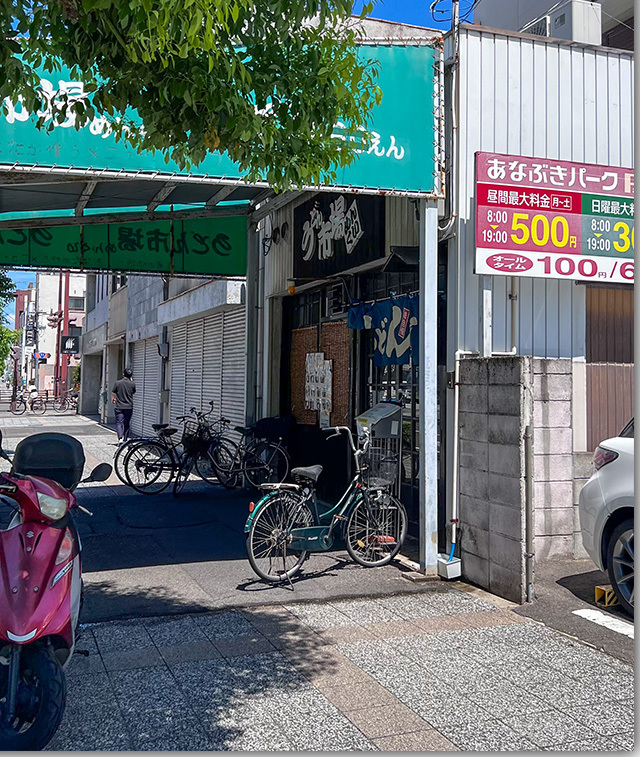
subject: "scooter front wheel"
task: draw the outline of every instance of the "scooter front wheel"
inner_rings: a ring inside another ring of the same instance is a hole
[[[15,712],[9,722],[7,715],[7,698],[9,678],[9,665],[0,665],[0,751],[30,751],[41,750],[51,741],[62,719],[66,702],[66,680],[60,664],[47,648],[40,646],[22,648],[21,654]]]

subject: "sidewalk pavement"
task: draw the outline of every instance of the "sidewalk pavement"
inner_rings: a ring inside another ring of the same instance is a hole
[[[86,627],[77,648],[89,650],[89,657],[75,656],[68,668],[68,701],[63,723],[48,748],[56,750],[380,750],[384,751],[513,750],[631,750],[633,746],[633,669],[620,661],[511,611],[511,604],[471,587],[435,584],[413,594],[341,601],[283,604],[199,614],[102,623]]]

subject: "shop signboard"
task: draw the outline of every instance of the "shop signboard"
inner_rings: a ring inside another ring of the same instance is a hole
[[[80,353],[80,336],[75,336],[63,335],[61,344],[63,345],[61,350],[63,354],[76,354]]]
[[[433,195],[439,187],[438,181],[440,174],[437,158],[439,124],[435,99],[437,92],[440,44],[435,36],[433,42],[404,40],[398,45],[362,44],[357,52],[362,60],[371,60],[379,66],[378,84],[383,92],[382,103],[374,109],[369,129],[372,139],[370,145],[359,154],[352,165],[337,170],[336,186]],[[37,166],[38,171],[54,166],[57,171],[73,167],[75,172],[86,170],[88,176],[107,171],[128,172],[145,179],[144,174],[162,175],[189,174],[194,178],[243,179],[243,171],[225,154],[212,152],[197,166],[186,172],[170,159],[166,164],[160,152],[143,151],[139,153],[124,141],[116,142],[106,120],[99,116],[78,131],[74,127],[74,117],[71,113],[61,124],[54,120],[52,133],[34,128],[37,114],[28,112],[21,102],[14,106],[7,98],[4,103],[7,112],[0,114],[0,165]],[[58,91],[66,93],[74,102],[87,97],[84,83],[74,78],[69,70],[62,67],[54,74],[41,72],[42,88],[53,98]],[[333,139],[359,141],[358,133],[351,134],[344,123],[336,122]],[[44,112],[46,126],[52,122],[51,116]],[[132,111],[126,115],[134,121],[137,115]]]
[[[385,231],[384,198],[372,196],[321,193],[294,209],[294,275],[295,279],[318,278],[344,271],[384,256],[385,248]]]
[[[634,284],[634,169],[480,152],[476,156],[476,274],[483,274],[533,277]]]
[[[78,226],[63,226],[0,230],[0,258],[4,265],[15,267],[54,267],[61,266],[86,270],[121,270],[149,272],[243,276],[246,271],[247,239],[247,218],[243,216],[198,219],[127,222]]]

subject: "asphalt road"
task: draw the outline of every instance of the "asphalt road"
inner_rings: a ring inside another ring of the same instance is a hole
[[[175,500],[170,491],[156,496],[143,496],[122,485],[114,474],[107,483],[81,487],[77,494],[94,517],[79,514],[78,521],[83,543],[83,565],[85,585],[85,621],[178,614],[225,608],[300,601],[323,601],[361,596],[377,596],[415,591],[415,584],[407,579],[398,565],[366,570],[352,563],[344,550],[312,556],[292,586],[267,586],[255,577],[246,558],[244,527],[249,501],[257,496],[254,492],[238,490],[232,492],[197,481],[188,482],[185,495]],[[633,663],[633,639],[574,614],[575,610],[590,608],[628,623],[628,619],[619,608],[595,608],[594,586],[609,582],[587,559],[544,562],[536,566],[536,595],[534,603],[520,607],[516,611],[604,651],[628,663]],[[14,417],[0,411],[0,427],[6,441],[5,448],[11,451],[22,437],[32,433],[55,430],[77,436],[84,444],[88,470],[99,462],[111,462],[116,448],[114,431],[75,414]]]
[[[610,584],[608,576],[598,570],[590,560],[552,560],[536,566],[535,577],[535,602],[516,608],[517,613],[542,622],[550,627],[577,638],[629,664],[634,664],[634,639],[575,614],[576,610],[594,609],[606,617],[618,619],[626,624],[634,622],[618,606],[602,607],[595,604],[595,586]]]

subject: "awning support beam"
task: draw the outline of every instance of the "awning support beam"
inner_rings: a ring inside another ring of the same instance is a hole
[[[74,215],[78,217],[82,216],[85,208],[89,201],[97,185],[97,181],[92,180],[87,182],[79,198],[74,211]]]
[[[215,207],[218,203],[226,199],[230,195],[237,189],[237,185],[226,185],[228,186],[223,186],[219,189],[207,200],[206,205],[207,208],[211,208]]]
[[[151,213],[155,211],[171,193],[176,186],[178,186],[176,182],[167,182],[154,196],[147,206],[147,212]]]

